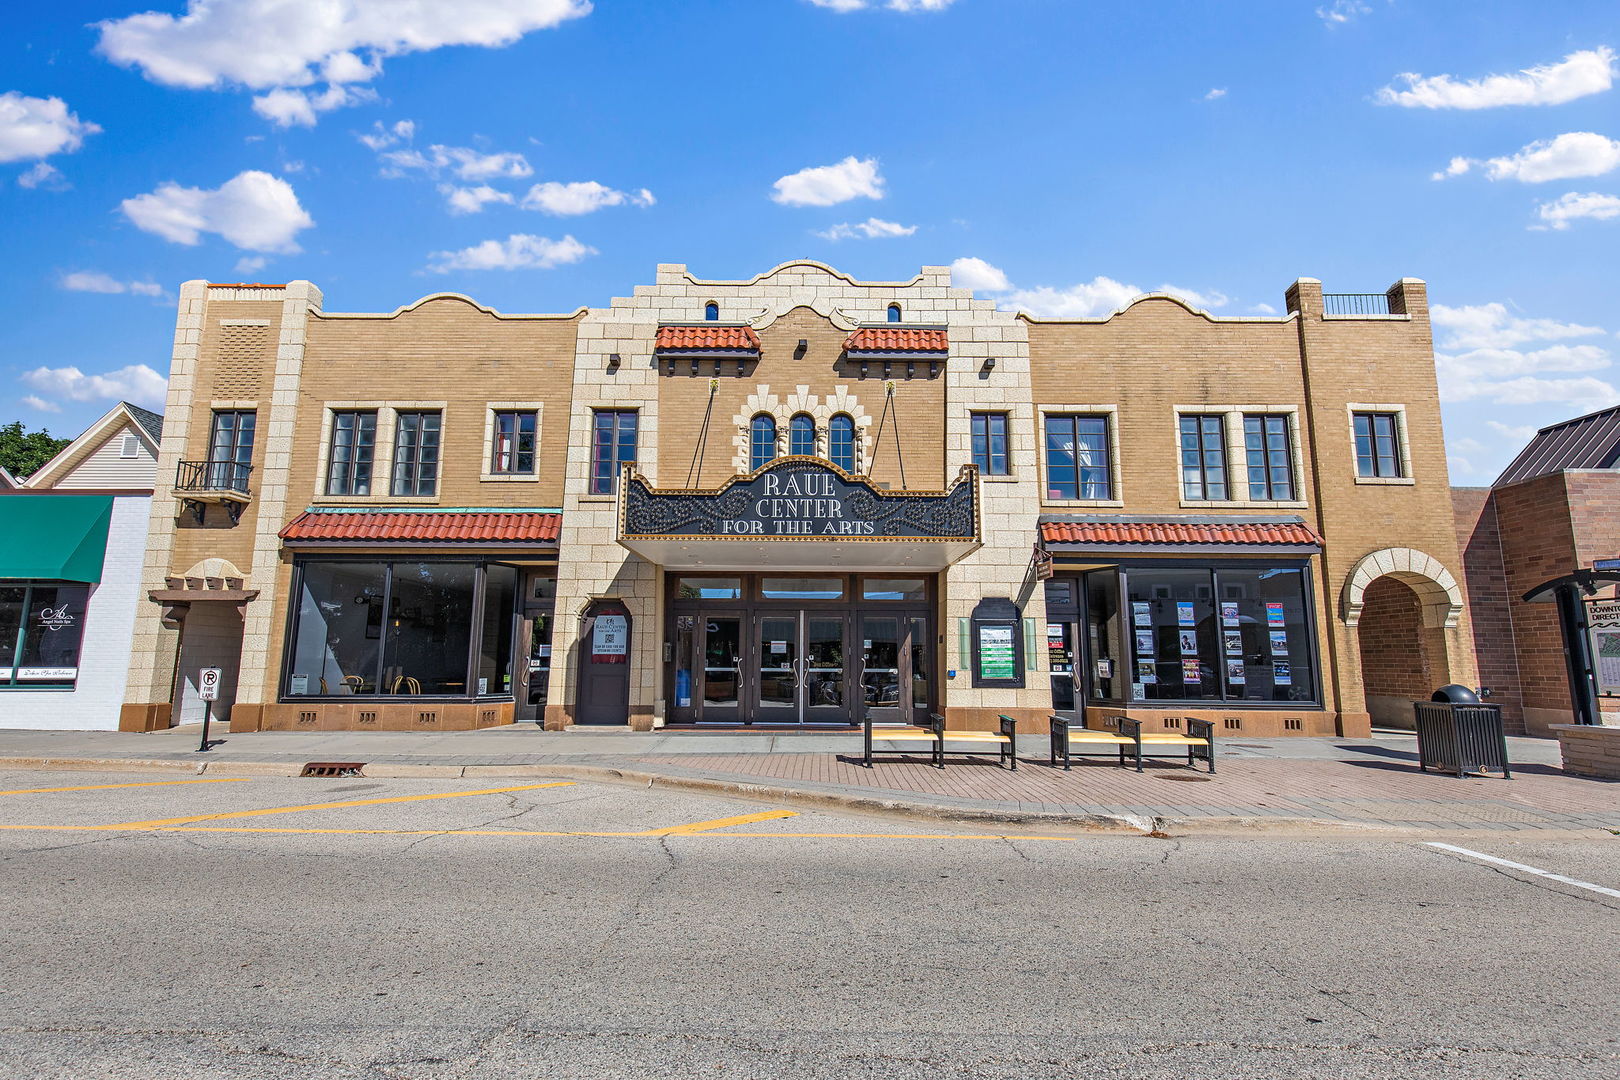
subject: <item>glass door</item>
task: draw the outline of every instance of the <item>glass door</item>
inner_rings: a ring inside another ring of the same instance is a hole
[[[908,671],[914,723],[926,723],[935,709],[933,674],[935,653],[933,637],[929,630],[931,621],[927,616],[910,616],[909,621],[909,632],[901,653]]]
[[[861,664],[860,677],[862,704],[873,721],[879,723],[901,723],[900,693],[901,685],[902,621],[896,616],[863,615],[860,620],[861,648]]]
[[[846,620],[842,613],[834,615],[803,612],[802,617],[804,632],[804,662],[802,666],[803,706],[801,721],[808,723],[849,723],[850,717],[846,702],[845,641]]]
[[[700,722],[736,724],[741,720],[742,644],[741,617],[736,615],[710,615],[697,618],[697,635],[701,640],[703,662],[695,694],[698,700],[696,719]]]
[[[790,614],[756,616],[753,653],[758,674],[756,710],[749,722],[773,724],[798,724],[801,719],[800,674],[800,614],[795,612]]]
[[[1075,623],[1049,620],[1046,625],[1052,704],[1054,711],[1072,718],[1076,715],[1080,686],[1076,669],[1077,660],[1075,652],[1076,642]]]

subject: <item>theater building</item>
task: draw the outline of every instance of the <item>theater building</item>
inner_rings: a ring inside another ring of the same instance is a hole
[[[231,729],[457,730],[506,724],[815,727],[946,714],[954,726],[991,726],[1000,712],[1039,732],[1054,709],[1099,722],[1125,711],[1168,729],[1202,716],[1229,734],[1357,734],[1392,706],[1385,666],[1403,654],[1422,656],[1434,683],[1474,680],[1422,282],[1405,278],[1383,294],[1326,296],[1311,278],[1292,284],[1281,317],[1216,318],[1168,295],[1146,295],[1104,319],[1046,319],[1000,310],[929,266],[908,281],[861,282],[820,263],[793,262],[746,281],[703,280],[674,264],[608,307],[553,314],[498,313],[463,295],[431,295],[387,313],[330,312],[312,283],[183,285],[144,587],[122,726],[146,730],[196,715],[195,670],[219,665]]]

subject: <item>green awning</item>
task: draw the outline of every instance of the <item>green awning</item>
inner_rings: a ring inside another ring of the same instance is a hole
[[[114,497],[104,495],[0,494],[0,579],[40,579],[100,583]]]

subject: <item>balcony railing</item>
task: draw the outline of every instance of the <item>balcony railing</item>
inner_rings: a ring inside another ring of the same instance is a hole
[[[1343,316],[1382,316],[1406,314],[1401,298],[1393,293],[1371,294],[1343,294],[1323,293],[1324,314]]]
[[[189,493],[230,492],[245,495],[249,494],[248,482],[252,466],[234,462],[196,461],[180,461],[177,470],[176,491]]]

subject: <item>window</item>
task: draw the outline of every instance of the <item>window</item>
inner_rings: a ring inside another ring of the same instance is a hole
[[[1353,415],[1353,425],[1357,475],[1364,478],[1397,478],[1405,475],[1398,439],[1398,416],[1391,412],[1358,412]]]
[[[791,417],[789,434],[790,454],[802,456],[814,456],[816,451],[816,429],[814,419],[807,414],[799,413]]]
[[[1288,415],[1247,415],[1243,417],[1249,499],[1256,501],[1289,501],[1295,498]]]
[[[514,475],[529,475],[535,473],[537,413],[533,411],[518,410],[514,411],[499,411],[494,414],[491,465],[491,474]]]
[[[1048,498],[1056,500],[1105,500],[1112,498],[1112,484],[1109,454],[1107,416],[1052,414],[1045,418]]]
[[[213,415],[208,457],[208,487],[218,490],[246,491],[255,432],[256,414],[251,411],[215,411]]]
[[[843,413],[837,413],[830,419],[828,431],[828,455],[831,463],[847,472],[852,473],[856,472],[855,435],[855,426],[853,418]]]
[[[631,410],[595,410],[594,417],[591,487],[591,494],[612,494],[616,489],[616,479],[623,466],[636,462],[638,412]]]
[[[890,304],[887,309],[887,321],[890,323],[899,323],[901,320],[901,308],[899,304]]]
[[[749,471],[757,470],[776,458],[776,422],[769,414],[758,414],[751,420],[749,439]]]
[[[719,306],[717,302],[710,301],[705,304],[704,311],[704,317],[705,321],[717,321],[719,318]]]
[[[994,476],[1004,476],[1009,474],[1007,455],[1007,413],[971,413],[971,436],[973,460],[981,475]]]
[[[370,411],[342,411],[333,413],[328,463],[326,494],[330,496],[369,496],[374,455],[377,413]]]
[[[807,577],[764,577],[759,580],[760,598],[768,600],[776,599],[789,600],[840,600],[844,598],[846,586],[845,579],[838,577],[821,578]]]
[[[742,579],[735,577],[683,577],[678,580],[675,596],[679,599],[710,599],[733,600],[742,598]]]
[[[861,599],[868,600],[925,601],[928,595],[926,578],[861,578]]]
[[[1219,501],[1228,499],[1226,478],[1224,417],[1220,415],[1188,415],[1180,417],[1180,446],[1183,498],[1190,501]]]
[[[30,689],[73,686],[77,678],[85,617],[90,590],[88,586],[47,583],[12,583],[0,588],[0,686]]]
[[[439,461],[441,414],[437,412],[401,412],[397,414],[391,492],[395,496],[418,497],[435,495]]]

